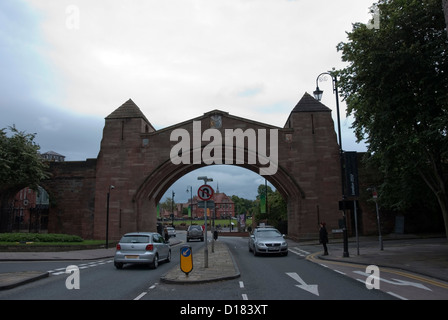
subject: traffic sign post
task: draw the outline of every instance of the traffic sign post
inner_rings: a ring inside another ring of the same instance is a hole
[[[188,278],[188,274],[193,270],[193,256],[191,246],[183,246],[180,250],[180,268],[186,275]]]
[[[210,186],[205,184],[205,185],[200,186],[198,190],[198,196],[201,200],[206,201],[210,200],[213,196],[214,192],[213,188]]]
[[[204,185],[200,186],[198,190],[198,197],[202,200],[204,201],[204,210],[205,214],[204,215],[205,220],[204,237],[205,244],[204,255],[204,268],[208,268],[208,250],[207,229],[207,201],[211,199],[213,197],[214,191],[212,187],[206,184],[205,183],[209,181],[213,181],[213,179],[210,179],[206,177],[198,177],[198,180],[202,180],[204,181]]]

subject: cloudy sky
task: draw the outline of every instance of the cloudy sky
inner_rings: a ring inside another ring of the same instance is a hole
[[[369,9],[374,0],[94,0],[1,0],[0,5],[0,129],[14,124],[20,130],[37,134],[36,141],[41,147],[41,152],[52,150],[65,155],[67,161],[83,160],[97,157],[104,123],[104,118],[131,97],[153,125],[159,129],[196,117],[214,109],[220,109],[235,115],[283,127],[289,114],[305,92],[313,93],[317,76],[322,72],[344,67],[336,47],[339,42],[346,41],[346,32],[352,30],[352,23],[359,22],[367,23],[371,16]],[[254,198],[258,184],[263,183],[263,178],[246,170],[231,166],[221,167],[204,167],[202,173],[192,172],[173,185],[177,201],[186,201],[188,195],[185,191],[187,185],[199,186],[197,176],[205,173],[213,177],[219,184],[220,191],[248,198]],[[352,121],[342,114],[344,150],[365,151],[365,145],[356,143],[350,126]],[[325,92],[322,102],[335,111],[335,101],[330,80],[319,85]]]

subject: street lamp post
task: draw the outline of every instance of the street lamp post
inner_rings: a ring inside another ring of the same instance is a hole
[[[190,190],[190,225],[192,225],[192,221],[193,217],[192,219],[193,211],[193,205],[192,198],[193,200],[192,193],[192,186],[187,186],[187,188],[186,192],[188,193]]]
[[[313,93],[316,100],[321,101],[323,93],[323,91],[319,89],[318,81],[322,75],[329,75],[332,79],[333,88],[333,92],[336,97],[337,119],[338,129],[339,151],[341,171],[342,200],[343,214],[343,246],[344,248],[343,253],[343,257],[349,257],[348,246],[348,238],[346,221],[345,194],[345,185],[344,180],[345,180],[343,160],[343,152],[341,130],[340,116],[339,103],[339,96],[338,92],[337,79],[334,75],[329,72],[324,72],[319,75],[316,79],[316,89]]]
[[[368,191],[372,191],[372,198],[375,202],[377,219],[378,228],[379,242],[380,250],[384,250],[382,236],[381,229],[381,225],[379,212],[378,201],[378,195],[377,190],[375,186],[374,186],[367,189]]]
[[[204,268],[208,268],[208,253],[207,226],[207,201],[204,201],[205,206],[204,211],[205,226],[204,231],[205,235],[204,236],[205,245],[204,254]],[[201,176],[196,179],[201,180],[203,180],[205,185],[209,182],[213,181],[213,179],[205,176]]]
[[[171,210],[172,208],[171,212],[172,210],[171,217],[172,223],[172,227],[174,227],[174,198],[175,194],[173,190],[172,193],[172,201],[171,206],[172,207]]]
[[[109,187],[107,195],[107,199],[106,216],[106,249],[108,249],[108,240],[109,234],[108,236],[109,230],[109,210],[110,194],[111,190],[115,188],[113,185],[109,185]]]

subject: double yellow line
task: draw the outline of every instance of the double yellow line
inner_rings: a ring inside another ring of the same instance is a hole
[[[380,272],[385,272],[398,275],[415,280],[446,289],[448,289],[448,283],[433,279],[427,278],[429,277],[419,275],[405,271],[402,271],[398,269],[394,269],[385,267],[379,267]],[[345,266],[357,268],[361,266],[367,266],[367,264],[357,263],[353,263],[345,262],[330,260],[320,260],[317,256],[322,254],[322,252],[318,252],[311,254],[306,257],[307,260],[316,263],[323,263],[328,264]]]

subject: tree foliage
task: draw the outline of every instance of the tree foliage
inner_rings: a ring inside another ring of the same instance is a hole
[[[0,129],[0,231],[10,231],[11,227],[11,218],[12,212],[10,209],[10,202],[18,191],[25,187],[30,187],[36,190],[40,181],[49,177],[47,170],[47,165],[42,160],[38,152],[40,148],[34,141],[36,134],[29,134],[18,130],[13,126],[8,129],[12,135],[8,135],[7,129]]]
[[[348,42],[338,44],[338,51],[342,52],[343,61],[348,62],[348,66],[336,72],[338,77],[342,96],[347,102],[348,114],[354,115],[355,120],[353,126],[358,140],[366,140],[368,145],[369,163],[377,167],[384,177],[380,192],[382,202],[398,206],[403,205],[408,186],[414,184],[416,177],[432,191],[437,200],[443,215],[448,236],[448,62],[448,40],[442,7],[439,0],[380,0],[377,5],[380,11],[380,25],[377,29],[358,23],[353,25],[353,30],[348,33]]]
[[[259,221],[263,220],[267,220],[269,224],[280,229],[282,222],[287,221],[287,207],[286,202],[278,191],[278,190],[273,191],[270,186],[259,185],[258,189],[257,202],[259,202],[263,195],[267,192],[266,203],[267,201],[267,208],[266,213],[261,213],[258,206],[256,213],[256,220]]]
[[[255,208],[256,204],[255,201],[243,198],[241,198],[235,195],[232,195],[231,198],[234,203],[235,209],[235,213],[236,215],[240,215],[245,213],[251,215],[254,213]]]
[[[36,189],[40,181],[48,177],[47,166],[42,160],[38,152],[41,148],[34,142],[35,134],[30,134],[16,129],[14,125],[8,129],[13,134],[9,137],[6,129],[0,129],[0,194],[14,193],[25,187],[30,187]]]

